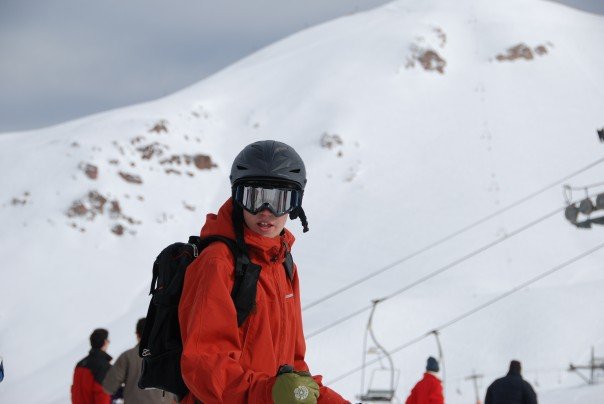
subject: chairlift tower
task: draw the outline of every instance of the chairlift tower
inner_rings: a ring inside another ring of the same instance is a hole
[[[394,363],[390,354],[377,340],[374,333],[372,321],[377,305],[384,299],[377,299],[372,301],[372,307],[365,332],[363,346],[363,355],[361,377],[361,394],[356,396],[363,404],[378,403],[388,403],[397,402],[395,396],[396,387],[400,374],[398,370],[394,368]],[[368,354],[375,354],[382,355],[381,357],[387,359],[387,367],[380,361],[380,368],[372,370],[367,389],[365,391],[366,364]],[[383,380],[379,380],[379,376],[384,374],[388,376],[389,383],[386,385],[377,385]],[[370,337],[374,345],[373,349],[368,349],[367,345],[368,341],[368,337]]]
[[[478,380],[484,377],[483,376],[482,374],[477,374],[473,369],[473,373],[465,378],[467,380],[472,380],[475,394],[475,403],[478,404],[482,404],[480,397],[478,384]]]
[[[574,365],[571,363],[568,370],[570,372],[574,372],[584,380],[588,384],[596,384],[597,382],[596,371],[600,370],[604,372],[604,358],[600,357],[595,357],[594,347],[592,345],[590,363],[587,365]],[[587,377],[578,370],[582,369],[590,371],[590,375],[591,376]]]

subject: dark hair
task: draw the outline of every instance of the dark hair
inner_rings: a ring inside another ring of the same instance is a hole
[[[142,337],[143,331],[145,326],[146,318],[143,317],[138,320],[136,326],[136,334],[140,337]]]
[[[108,338],[109,333],[106,329],[98,328],[100,329],[95,329],[90,336],[90,343],[92,348],[94,349],[98,349],[102,348]]]

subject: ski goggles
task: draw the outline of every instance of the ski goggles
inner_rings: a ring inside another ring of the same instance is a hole
[[[286,188],[270,188],[251,185],[239,185],[235,187],[234,200],[247,211],[255,215],[263,209],[269,209],[276,217],[281,216],[290,212],[301,205],[302,195],[302,191],[296,189]]]

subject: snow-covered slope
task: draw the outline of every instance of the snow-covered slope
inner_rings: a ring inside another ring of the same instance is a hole
[[[375,10],[342,18],[286,38],[188,89],[157,101],[100,114],[38,131],[0,135],[0,257],[0,354],[5,358],[6,378],[0,386],[0,402],[66,403],[74,364],[86,354],[89,331],[98,326],[110,329],[113,355],[134,344],[134,321],[145,314],[151,265],[162,246],[198,232],[207,212],[215,211],[229,195],[228,175],[232,159],[243,146],[258,139],[275,138],[293,145],[306,160],[309,182],[304,203],[312,231],[303,235],[298,222],[288,225],[298,237],[294,256],[301,270],[303,301],[306,305],[351,282],[418,251],[444,237],[602,158],[594,128],[604,125],[604,87],[603,18],[540,0],[398,1]],[[559,184],[514,207],[303,313],[308,339],[308,362],[350,400],[360,391],[360,371],[340,378],[361,365],[363,336],[368,310],[316,335],[316,331],[370,304],[371,299],[393,295],[376,309],[373,328],[402,374],[396,393],[402,401],[421,374],[427,355],[437,355],[434,339],[419,337],[438,327],[445,355],[447,403],[469,402],[475,392],[465,377],[475,371],[482,374],[481,395],[491,380],[504,373],[511,358],[523,360],[526,375],[546,402],[559,403],[555,397],[573,396],[580,378],[565,371],[569,362],[586,362],[592,345],[604,351],[604,326],[598,309],[604,302],[601,250],[453,324],[448,322],[602,243],[602,227],[581,231],[567,224],[561,211],[515,235],[517,230],[564,205]],[[402,293],[394,293],[498,239],[503,241]],[[602,182],[601,163],[565,181],[576,186]]]

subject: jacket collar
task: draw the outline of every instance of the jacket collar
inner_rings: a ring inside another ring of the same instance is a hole
[[[110,355],[100,349],[92,348],[89,352],[89,356],[92,357],[98,357],[103,359],[109,362],[113,359]]]
[[[440,378],[437,372],[427,371],[425,372],[425,376],[430,376],[435,378],[439,380],[440,380]]]
[[[289,230],[285,229],[280,236],[274,238],[270,238],[254,233],[244,225],[244,239],[250,250],[250,258],[257,260],[259,264],[278,261],[282,261],[285,256],[285,252],[290,250],[296,239]],[[218,235],[230,238],[235,240],[235,236],[232,219],[233,202],[231,197],[222,205],[217,214],[207,214],[206,221],[201,231],[201,237],[206,237],[212,235]]]

